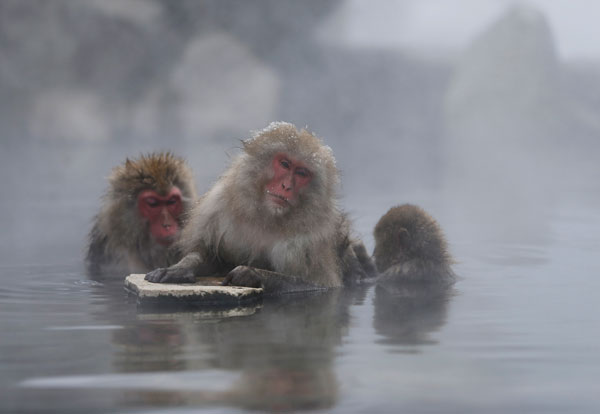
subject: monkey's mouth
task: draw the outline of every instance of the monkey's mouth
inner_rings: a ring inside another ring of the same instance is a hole
[[[167,246],[171,245],[174,242],[179,231],[179,226],[175,223],[167,224],[160,222],[156,222],[151,226],[150,230],[153,237],[156,242],[162,245]]]
[[[281,195],[272,192],[268,190],[266,192],[270,197],[271,195],[271,200],[275,203],[281,206],[289,206],[291,201],[287,198]]]

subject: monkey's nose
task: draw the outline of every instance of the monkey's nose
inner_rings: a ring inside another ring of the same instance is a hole
[[[162,227],[167,229],[171,227],[171,224],[169,223],[164,223],[163,222]]]

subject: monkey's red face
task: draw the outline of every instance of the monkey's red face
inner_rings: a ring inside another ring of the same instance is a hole
[[[181,192],[178,187],[173,187],[165,197],[161,196],[156,192],[152,190],[146,190],[141,192],[138,196],[138,209],[141,215],[148,220],[152,237],[159,243],[165,245],[171,244],[179,230],[179,225],[177,220],[183,209]]]
[[[283,153],[280,153],[275,155],[272,161],[273,177],[266,185],[267,203],[274,208],[278,213],[296,205],[299,195],[303,188],[309,184],[312,178],[310,170],[301,162]]]

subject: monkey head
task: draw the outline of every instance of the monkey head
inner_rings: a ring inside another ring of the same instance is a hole
[[[329,147],[324,145],[321,140],[306,130],[298,131],[294,125],[282,122],[274,122],[264,129],[255,133],[253,137],[243,142],[245,154],[239,160],[240,166],[234,170],[245,176],[239,178],[235,181],[243,186],[237,190],[249,200],[253,200],[255,205],[259,206],[260,214],[288,218],[294,215],[303,215],[307,213],[318,215],[320,210],[328,212],[334,209],[335,195],[339,181],[335,160]]]
[[[122,213],[112,215],[115,221],[112,225],[135,232],[136,227],[138,233],[134,239],[146,234],[158,244],[168,246],[174,241],[180,230],[182,222],[182,213],[189,208],[188,203],[195,198],[195,192],[191,170],[185,164],[183,160],[168,153],[146,155],[134,160],[127,159],[125,163],[115,168],[110,176],[110,185],[109,198],[115,201],[115,211]],[[135,225],[136,220],[139,225]]]
[[[447,246],[447,242],[437,221],[417,205],[405,204],[390,209],[377,223],[374,230],[375,246],[373,255],[378,271],[383,272],[392,266],[412,260],[419,260],[438,265],[448,265],[451,261]]]

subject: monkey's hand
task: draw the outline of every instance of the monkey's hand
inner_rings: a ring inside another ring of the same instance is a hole
[[[150,282],[159,283],[195,283],[195,277],[193,269],[183,267],[179,267],[176,265],[168,268],[159,268],[152,271],[146,274],[145,279]]]
[[[205,266],[199,253],[195,252],[196,253],[190,253],[183,257],[178,263],[167,268],[159,268],[150,272],[145,276],[145,280],[156,283],[194,283],[196,275],[203,275],[211,270],[209,266]]]
[[[230,285],[257,288],[264,288],[264,294],[269,295],[310,291],[321,290],[325,288],[304,281],[300,278],[262,269],[255,268],[247,266],[238,266],[229,272],[222,283],[222,285]]]
[[[255,288],[259,288],[263,287],[263,282],[260,273],[257,269],[247,266],[240,265],[231,270],[227,275],[222,283],[225,286],[229,285],[249,287]]]

